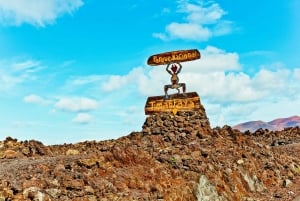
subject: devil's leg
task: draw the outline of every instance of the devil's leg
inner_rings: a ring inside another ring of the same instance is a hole
[[[184,95],[186,92],[186,84],[184,83],[182,83],[182,87]]]
[[[165,95],[165,99],[169,98],[168,97],[168,93],[167,93],[169,86],[170,85],[165,85],[164,88]]]
[[[185,97],[186,95],[186,84],[184,83],[180,83],[180,85],[182,88],[182,93]]]

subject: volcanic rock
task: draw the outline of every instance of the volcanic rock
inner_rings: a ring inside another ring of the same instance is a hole
[[[45,146],[40,142],[32,140],[23,142],[9,137],[0,142],[0,200],[32,200],[47,201],[51,200],[68,201],[84,200],[91,201],[97,200],[106,201],[120,200],[124,201],[143,200],[178,201],[210,201],[224,200],[233,201],[243,201],[292,200],[300,195],[300,127],[287,128],[281,131],[273,131],[260,129],[254,132],[241,132],[228,126],[211,128],[204,107],[197,111],[170,113],[163,113],[147,116],[141,132],[133,132],[128,135],[115,140],[100,141],[87,141],[74,144],[53,145]]]

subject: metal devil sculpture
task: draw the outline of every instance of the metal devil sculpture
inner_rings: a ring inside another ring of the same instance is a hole
[[[197,93],[195,92],[186,93],[186,84],[179,81],[178,75],[181,71],[183,67],[180,62],[192,61],[193,60],[200,59],[201,56],[199,51],[196,49],[189,50],[183,50],[168,52],[163,53],[150,56],[146,64],[153,66],[166,65],[166,70],[171,76],[171,83],[164,85],[164,96],[158,96],[148,97],[145,107],[145,114],[153,114],[161,112],[172,112],[175,114],[179,111],[188,111],[195,110],[199,109],[200,105],[200,99]],[[176,89],[178,93],[170,95],[168,93],[169,89]],[[180,88],[182,89],[182,93],[180,93]]]
[[[168,64],[166,68],[166,70],[171,76],[171,84],[165,85],[164,88],[165,96],[166,100],[168,98],[168,94],[167,92],[169,88],[173,89],[177,89],[178,93],[179,95],[180,93],[179,87],[180,88],[181,86],[182,90],[184,96],[185,95],[186,87],[185,83],[179,83],[179,79],[178,75],[180,72],[182,68],[181,64],[179,63],[174,64],[174,63],[172,64]]]

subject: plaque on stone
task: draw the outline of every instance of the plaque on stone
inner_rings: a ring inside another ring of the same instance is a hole
[[[148,97],[145,107],[145,114],[148,115],[156,114],[162,112],[170,112],[175,114],[179,111],[195,111],[199,110],[201,106],[200,102],[200,98],[196,92],[189,92],[191,93],[186,93],[186,95],[178,94],[169,95],[169,98],[167,99],[163,96],[156,96]]]

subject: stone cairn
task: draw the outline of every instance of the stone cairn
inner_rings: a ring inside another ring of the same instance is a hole
[[[199,59],[201,56],[199,51],[195,49],[190,50],[183,50],[163,53],[151,56],[149,58],[147,62],[150,65],[154,66],[167,64],[168,65],[166,69],[172,76],[171,80],[172,84],[170,85],[165,85],[165,96],[158,96],[148,97],[145,107],[145,114],[148,115],[144,124],[142,132],[146,135],[157,135],[159,134],[171,137],[189,136],[194,137],[200,137],[211,133],[211,128],[203,106],[201,104],[199,96],[196,92],[185,93],[185,84],[181,95],[179,88],[182,83],[178,83],[178,78],[177,76],[180,72],[182,67],[179,62],[189,61]],[[166,91],[166,86],[170,88],[178,90],[178,94],[168,95]],[[168,68],[172,63],[175,65],[173,75]],[[178,70],[176,65],[180,65],[180,69]]]
[[[201,104],[201,108],[197,111],[182,111],[178,112],[174,115],[173,113],[167,112],[163,112],[156,114],[147,116],[143,126],[143,131],[142,129],[143,134],[152,134],[154,135],[159,134],[169,136],[182,136],[191,135],[191,137],[200,137],[207,135],[211,133],[211,129],[210,124],[204,108]]]

